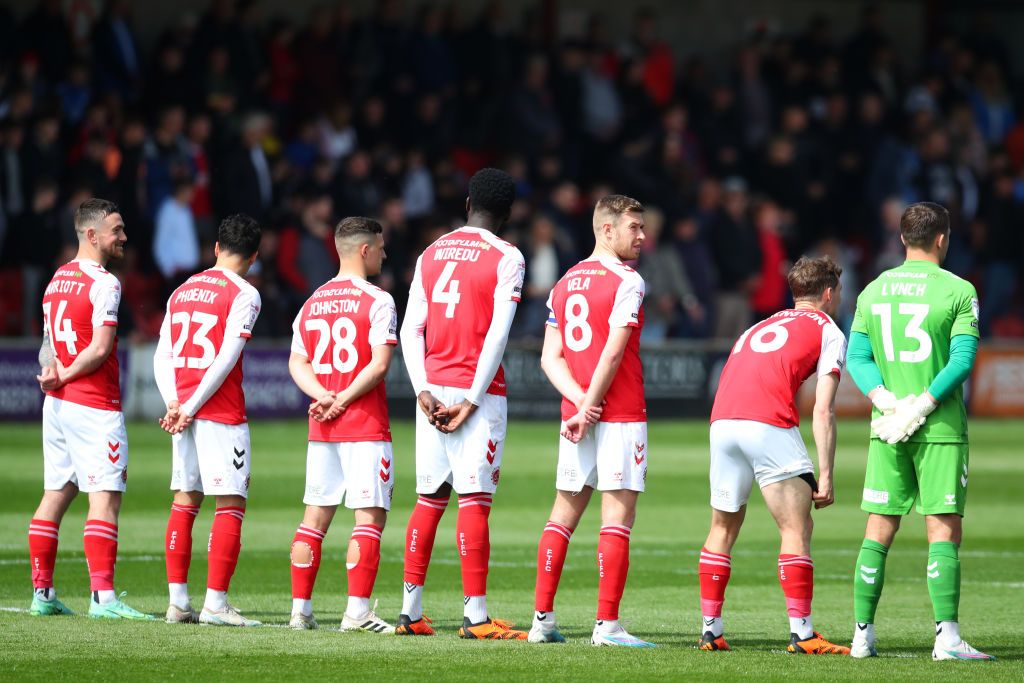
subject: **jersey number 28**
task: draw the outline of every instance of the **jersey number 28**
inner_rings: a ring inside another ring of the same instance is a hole
[[[307,331],[312,331],[318,334],[313,354],[312,365],[314,372],[319,375],[329,374],[332,368],[340,373],[350,373],[358,363],[358,352],[354,345],[357,332],[355,324],[352,320],[346,317],[338,317],[331,325],[325,319],[315,318],[306,319],[304,326]],[[331,362],[326,362],[325,356],[332,341],[333,347],[331,355]]]

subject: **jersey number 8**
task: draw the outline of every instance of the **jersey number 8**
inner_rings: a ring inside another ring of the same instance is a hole
[[[305,321],[305,330],[310,331],[315,331],[318,335],[313,355],[312,366],[315,373],[319,375],[329,374],[332,368],[340,373],[349,373],[355,368],[358,362],[358,352],[354,345],[357,333],[355,323],[347,317],[339,317],[330,326],[327,321],[319,318],[310,318]],[[331,363],[325,362],[325,357],[328,345],[333,340],[333,349]]]
[[[565,306],[565,316],[566,320],[564,334],[565,344],[572,352],[581,352],[588,348],[592,342],[593,332],[588,322],[589,308],[589,302],[583,294],[573,294],[567,298]]]

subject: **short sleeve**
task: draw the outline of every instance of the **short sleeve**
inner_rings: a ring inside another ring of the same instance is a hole
[[[303,317],[303,311],[305,307],[296,316],[291,327],[293,332],[291,346],[291,352],[309,359],[309,355],[304,343],[301,330],[301,325]]]
[[[979,300],[975,288],[970,283],[964,282],[963,287],[959,290],[955,305],[953,325],[949,336],[966,335],[979,338],[979,321],[980,309]]]
[[[609,319],[610,328],[625,327],[639,327],[639,315],[645,293],[645,285],[643,280],[637,273],[632,273],[632,277],[626,277],[620,282]]]
[[[851,327],[851,333],[858,332],[864,334],[868,334],[868,330],[861,311],[861,302],[859,298],[856,306],[853,321]]]
[[[558,322],[554,310],[553,298],[554,294],[554,289],[549,294],[546,304],[548,315],[546,323],[550,327],[558,328]]]
[[[516,249],[511,253],[506,254],[499,263],[497,277],[497,283],[494,296],[495,300],[520,302],[525,275],[525,262],[520,250]]]
[[[376,346],[397,344],[397,313],[393,298],[386,294],[376,299],[371,309],[370,316],[369,344],[371,348]]]
[[[121,289],[118,280],[112,276],[95,279],[90,290],[89,297],[92,304],[92,327],[109,326],[118,326],[118,312],[121,296]]]
[[[252,331],[261,309],[261,298],[258,292],[253,288],[246,288],[239,291],[232,302],[225,329],[225,338],[242,337],[247,339],[252,337]]]
[[[817,376],[821,377],[833,373],[841,376],[843,368],[845,364],[847,341],[841,330],[835,324],[828,324],[823,327],[821,347],[817,369]]]

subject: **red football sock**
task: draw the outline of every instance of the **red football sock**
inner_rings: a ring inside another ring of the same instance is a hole
[[[437,527],[448,503],[448,498],[431,497],[420,495],[410,518],[407,529],[404,562],[404,582],[420,586],[424,585],[436,534]]]
[[[167,578],[168,583],[180,584],[187,583],[192,551],[192,533],[194,522],[200,510],[199,506],[172,504],[165,537],[165,551]]]
[[[292,595],[293,599],[299,599],[310,600],[320,564],[321,558],[322,545],[326,532],[317,529],[300,523],[295,533],[292,544],[301,543],[308,545],[310,549],[310,561],[306,564],[297,564],[293,561],[291,565]]]
[[[563,568],[570,540],[573,530],[565,526],[549,521],[545,527],[539,544],[537,566],[537,576],[535,592],[535,610],[539,612],[549,612],[554,610],[554,600]]]
[[[90,591],[114,590],[114,572],[116,560],[118,540],[118,525],[98,520],[87,520],[85,524],[84,537],[84,548],[90,575]]]
[[[602,526],[600,531],[597,555],[599,571],[599,587],[597,620],[617,620],[619,607],[627,578],[629,563],[629,549],[630,527],[617,525]]]
[[[38,519],[31,519],[28,534],[32,582],[34,588],[53,588],[53,575],[58,545],[59,523],[51,521]]]
[[[371,525],[358,525],[354,527],[351,539],[358,544],[358,560],[353,564],[348,562],[348,595],[352,597],[369,598],[372,592],[379,568],[382,527]]]
[[[208,543],[208,574],[207,585],[208,589],[227,592],[236,567],[241,547],[240,537],[245,508],[233,506],[217,507]]]
[[[803,618],[811,615],[811,606],[813,594],[813,562],[809,556],[800,556],[780,553],[778,563],[779,580],[786,600],[787,610],[790,617],[797,618]]]
[[[731,556],[711,552],[702,547],[699,563],[699,575],[701,606],[702,615],[706,617],[721,617],[726,588],[731,574]]]
[[[463,591],[464,596],[485,596],[490,552],[488,519],[492,502],[492,495],[484,492],[459,496],[459,512],[457,520],[457,542],[461,560]]]

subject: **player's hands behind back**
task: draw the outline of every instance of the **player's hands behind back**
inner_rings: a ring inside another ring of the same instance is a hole
[[[454,405],[446,408],[442,406],[439,410],[434,413],[434,426],[443,433],[449,434],[454,432],[477,410],[478,406],[468,400],[464,400]]]
[[[899,400],[892,413],[880,415],[871,422],[872,431],[882,440],[889,444],[905,442],[925,423],[927,416],[933,412],[938,405],[926,391],[919,395],[911,395]]]
[[[193,417],[188,415],[182,410],[179,401],[171,401],[167,406],[167,410],[164,416],[158,420],[162,429],[172,435],[180,433],[189,427],[193,421]]]

